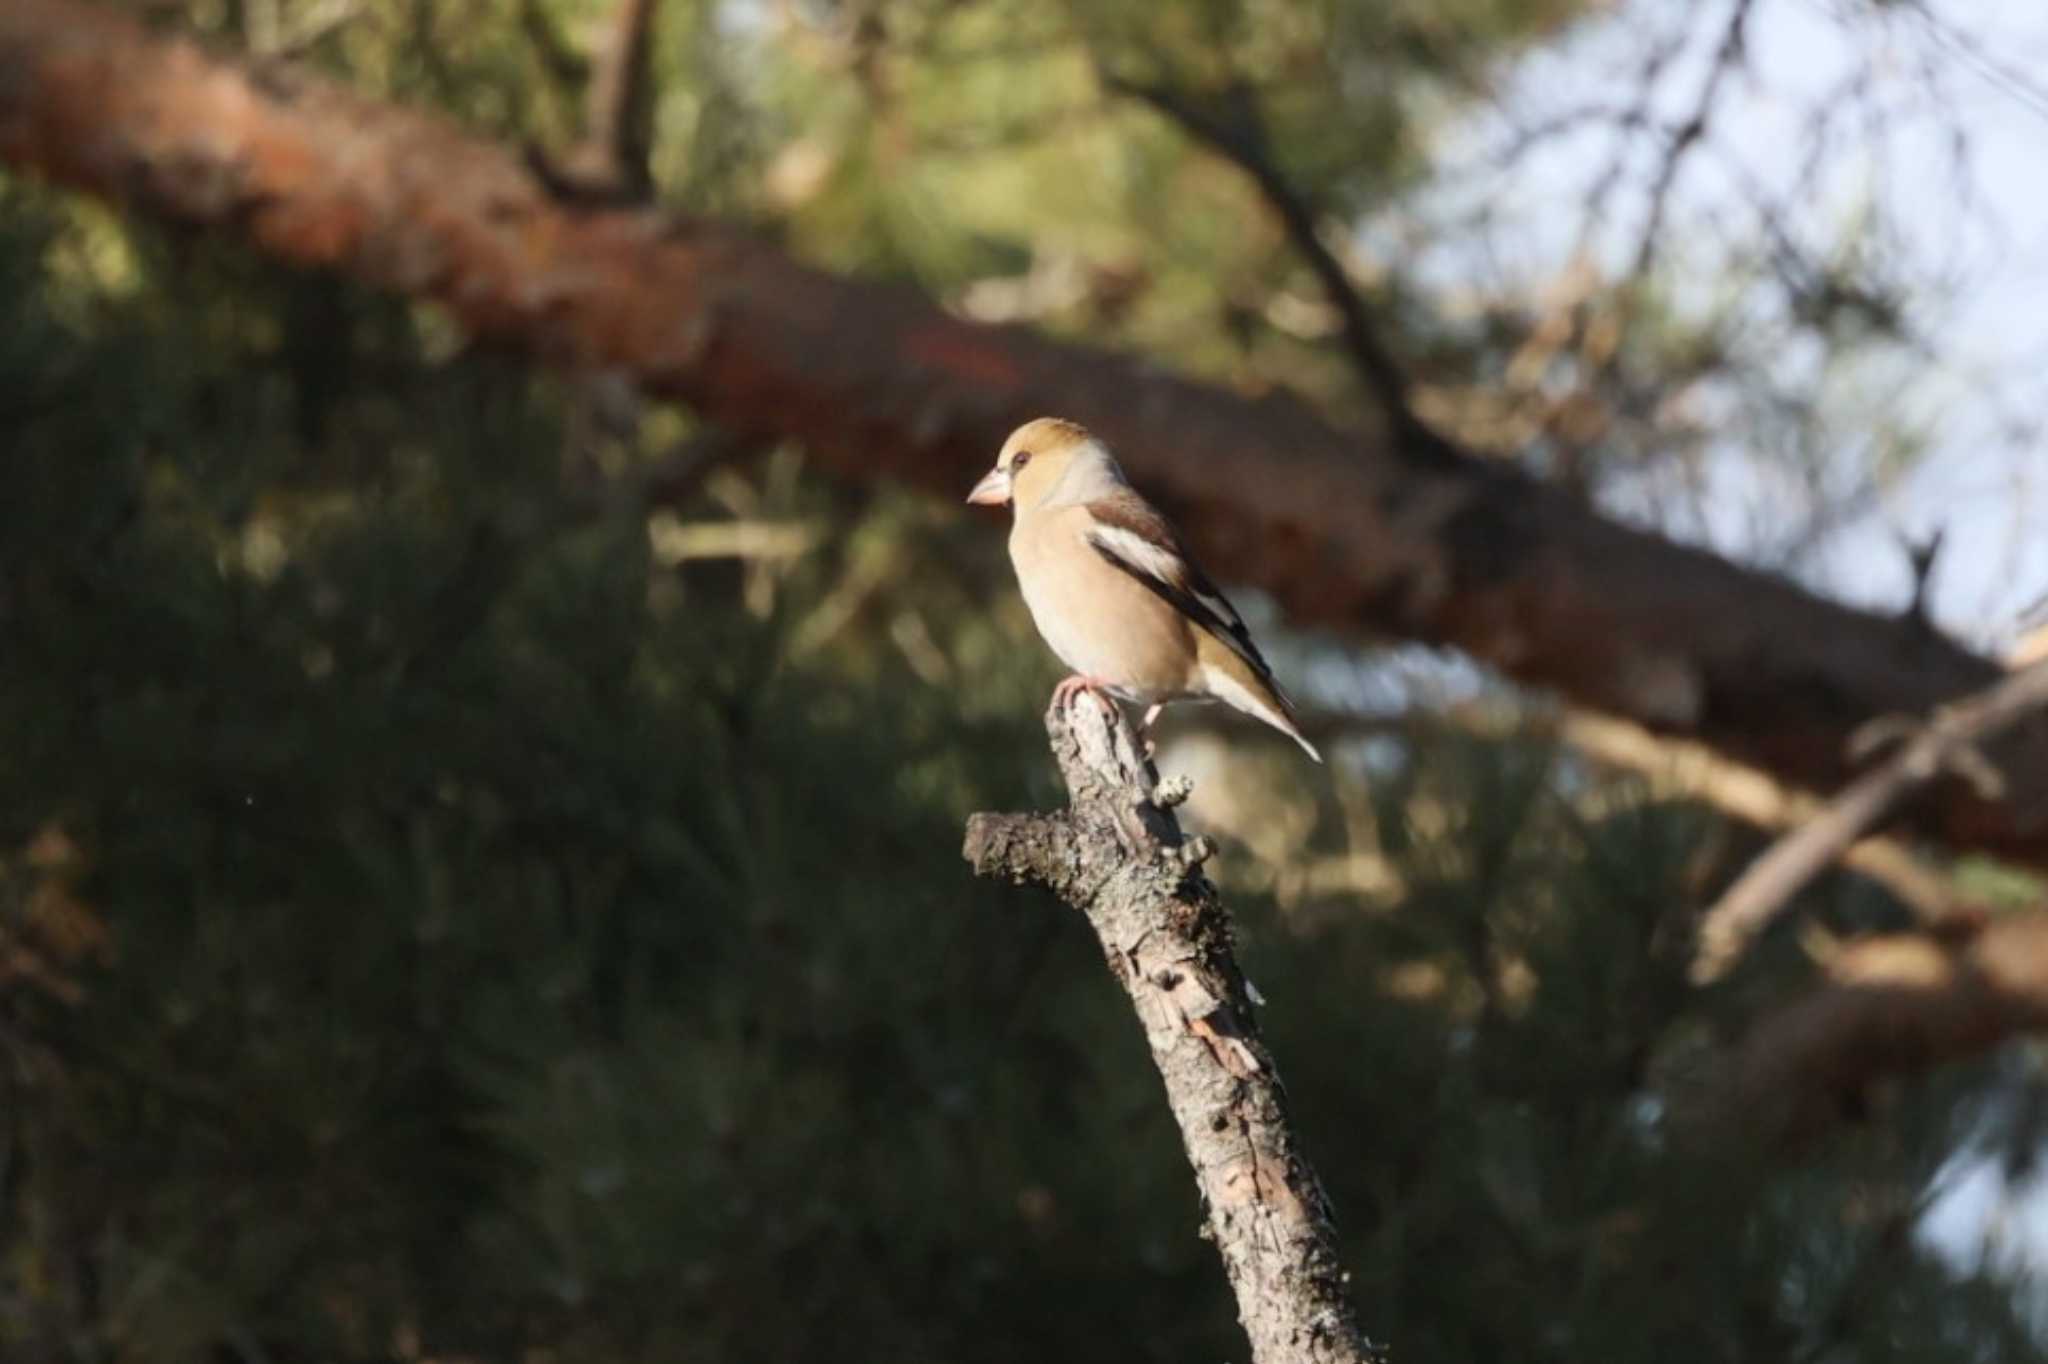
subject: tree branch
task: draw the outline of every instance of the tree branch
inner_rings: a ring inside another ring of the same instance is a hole
[[[649,93],[649,45],[659,0],[619,0],[586,90],[582,141],[571,160],[578,171],[615,186],[620,194],[632,200],[646,200],[652,189]]]
[[[1690,735],[1806,788],[1832,789],[1848,779],[1847,738],[1875,716],[1922,713],[1995,682],[2004,669],[1908,622],[1845,609],[1780,580],[1602,519],[1567,493],[1406,433],[1390,410],[1373,430],[1341,430],[1283,396],[1251,397],[1163,373],[1156,363],[955,319],[912,291],[813,271],[760,240],[712,224],[556,202],[507,151],[463,134],[441,119],[356,98],[312,77],[250,71],[78,0],[0,2],[0,162],[163,218],[229,233],[269,256],[441,304],[480,341],[520,347],[565,369],[616,370],[652,396],[682,401],[739,436],[799,441],[819,467],[857,478],[897,477],[957,498],[1019,421],[1054,411],[1099,429],[1216,574],[1266,589],[1295,622],[1453,645],[1528,682],[1665,732]],[[2019,735],[1995,752],[2012,794],[1994,803],[1955,783],[1914,811],[1922,832],[2036,865],[2048,865],[2048,736]]]
[[[1697,799],[1728,816],[1772,835],[1804,826],[1825,808],[1820,797],[1789,787],[1757,769],[1722,758],[1692,741],[1658,736],[1633,723],[1569,707],[1549,721],[1554,735],[1596,765],[1649,777],[1659,790]],[[1880,885],[1924,926],[1942,921],[1956,908],[1957,894],[1948,877],[1925,862],[1902,840],[1875,835],[1858,838],[1839,857],[1843,866]]]
[[[1812,991],[1754,1024],[1739,1047],[1717,1066],[1701,1097],[1699,1135],[1717,1144],[1725,1137],[1763,1148],[1800,1145],[1863,1109],[1876,1082],[1976,1056],[2020,1035],[2048,1031],[2048,912],[2031,911],[1989,919],[1960,917],[1944,932],[1875,936],[1822,951],[1823,982]]]
[[[976,814],[968,820],[964,853],[977,874],[1045,887],[1084,914],[1100,940],[1112,973],[1131,997],[1181,1132],[1204,1205],[1205,1233],[1222,1258],[1256,1364],[1351,1364],[1376,1358],[1348,1302],[1330,1205],[1289,1124],[1284,1091],[1253,1016],[1250,993],[1234,956],[1231,923],[1213,885],[1199,871],[1212,849],[1206,838],[1184,839],[1170,808],[1176,793],[1156,792],[1156,778],[1122,713],[1084,699],[1068,711],[1055,704],[1045,717],[1053,751],[1071,796],[1068,810],[1053,814]]]
[[[659,0],[618,0],[594,61],[584,65],[589,77],[582,81],[583,119],[580,137],[560,158],[532,142],[522,148],[527,167],[557,200],[584,206],[636,206],[648,203],[653,195],[648,48]],[[546,39],[553,34],[545,15],[528,2],[528,25],[537,49],[547,54]],[[558,84],[574,84],[568,69],[549,62],[548,69]]]
[[[2006,781],[1983,755],[1979,746],[2048,705],[2048,662],[2016,672],[1981,694],[1938,709],[1925,724],[1915,724],[1895,755],[1846,787],[1819,814],[1776,843],[1735,881],[1704,916],[1692,974],[1696,984],[1719,980],[1810,880],[1854,846],[1908,795],[1948,774],[1964,775],[1987,801],[1999,799],[2006,793]]]
[[[1318,208],[1306,191],[1295,185],[1279,166],[1248,96],[1238,101],[1244,115],[1235,121],[1205,108],[1192,97],[1162,84],[1135,81],[1102,69],[1099,78],[1107,90],[1140,101],[1245,173],[1278,219],[1290,243],[1307,264],[1339,318],[1345,351],[1356,374],[1371,394],[1383,403],[1402,437],[1427,443],[1441,439],[1416,416],[1409,401],[1409,382],[1400,365],[1381,340],[1365,301],[1340,259],[1322,238]]]
[[[1649,191],[1649,205],[1633,259],[1631,272],[1638,280],[1646,276],[1656,254],[1671,193],[1686,159],[1707,132],[1723,82],[1745,59],[1747,29],[1754,0],[1733,0],[1725,28],[1689,117],[1670,133],[1665,153]]]
[[[567,42],[557,28],[553,17],[538,0],[520,0],[518,16],[520,28],[527,38],[546,77],[561,91],[573,91],[583,87],[589,73],[589,62]]]

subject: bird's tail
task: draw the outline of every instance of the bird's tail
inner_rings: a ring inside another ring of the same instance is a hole
[[[1289,720],[1284,722],[1269,722],[1293,739],[1314,762],[1321,764],[1323,760],[1318,750],[1300,731],[1296,724]]]
[[[1294,716],[1291,704],[1275,689],[1275,697],[1281,703],[1274,713],[1253,712],[1261,719],[1292,738],[1312,760],[1319,764],[1324,763],[1319,751],[1301,732]]]
[[[1318,750],[1300,731],[1291,703],[1276,685],[1256,677],[1252,686],[1226,669],[1212,664],[1205,669],[1211,694],[1236,709],[1254,717],[1292,738],[1312,760],[1320,764],[1324,761]]]

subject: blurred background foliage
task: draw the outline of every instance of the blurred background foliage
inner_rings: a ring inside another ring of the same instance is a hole
[[[743,447],[594,376],[553,377],[468,346],[434,315],[13,184],[0,185],[0,659],[0,1358],[43,1361],[1189,1360],[1242,1351],[1143,1042],[1082,927],[1040,897],[971,882],[957,852],[965,813],[1058,801],[1037,718],[1055,672],[1014,596],[998,526],[902,494],[811,475],[799,449]],[[1209,716],[1169,726],[1165,765],[1194,773],[1298,1114],[1339,1210],[1363,1320],[1404,1359],[1946,1361],[2033,1358],[2040,1344],[2011,1285],[1959,1276],[1913,1234],[1958,1149],[2031,1132],[2027,1057],[1962,1068],[1794,1154],[1704,1137],[1681,1116],[1719,1047],[1806,976],[1796,943],[1777,940],[1735,984],[1704,996],[1683,984],[1687,914],[1756,844],[1691,800],[1589,767],[1532,732],[1431,721],[1432,693],[1510,701],[1441,661],[1279,634],[1275,650],[1330,732],[1328,772]],[[913,279],[970,314],[1089,336],[1251,388],[1284,384],[1339,412],[1356,402],[1323,301],[1246,178],[1099,80],[1163,81],[1245,121],[1325,212],[1352,218],[1429,186],[1436,126],[1485,94],[1496,66],[1582,17],[1572,0],[1216,0],[1067,6],[970,0],[747,4],[670,0],[653,42],[652,176],[664,201],[748,219],[819,262]],[[601,0],[150,0],[154,18],[547,148],[575,140]],[[1395,267],[1359,275],[1418,369],[1498,389],[1533,334],[1515,312],[1432,323]],[[1737,364],[1705,323],[1661,315],[1651,288],[1625,306],[1643,342],[1609,393]],[[1811,897],[1819,921],[1847,929],[1905,921],[1877,889],[1837,879]],[[1592,465],[1684,456],[1682,432],[1608,425]]]

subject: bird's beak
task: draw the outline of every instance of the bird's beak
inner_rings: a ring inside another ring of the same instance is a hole
[[[998,466],[990,471],[972,489],[965,500],[969,504],[1004,506],[1010,502],[1012,493],[1010,474]]]

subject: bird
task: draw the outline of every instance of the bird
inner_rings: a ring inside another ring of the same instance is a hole
[[[967,495],[968,504],[1011,506],[1014,521],[1007,545],[1023,597],[1042,639],[1073,673],[1055,687],[1054,702],[1070,706],[1079,693],[1145,705],[1140,731],[1147,736],[1166,703],[1181,700],[1220,701],[1288,735],[1318,764],[1322,757],[1300,730],[1296,714],[1238,612],[1198,566],[1168,519],[1132,487],[1108,446],[1084,427],[1066,419],[1045,416],[1020,425],[1003,444],[994,466]]]

